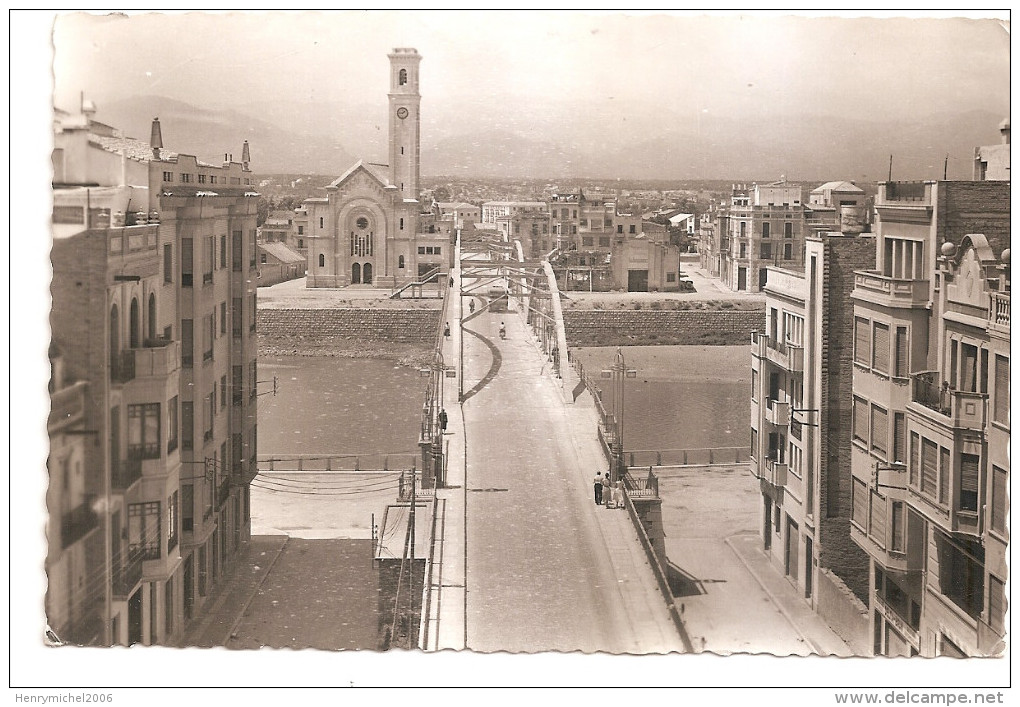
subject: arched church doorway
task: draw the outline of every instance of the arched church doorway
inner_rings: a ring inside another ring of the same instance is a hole
[[[372,263],[365,263],[363,267],[363,280],[364,284],[372,284]]]
[[[361,284],[361,265],[358,263],[353,263],[352,268],[351,284]]]

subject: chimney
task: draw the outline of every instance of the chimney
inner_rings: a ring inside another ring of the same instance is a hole
[[[1010,144],[1010,122],[1008,118],[1000,122],[1000,131],[1002,144]]]
[[[152,122],[150,138],[150,143],[152,150],[154,160],[160,160],[160,149],[163,147],[161,135],[161,129],[158,117],[155,117]]]
[[[243,168],[246,172],[249,168],[250,156],[249,143],[246,139],[243,144],[242,153],[242,162]]]

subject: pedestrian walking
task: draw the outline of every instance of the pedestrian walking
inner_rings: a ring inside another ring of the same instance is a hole
[[[447,427],[448,420],[448,416],[446,410],[442,409],[439,415],[439,419],[441,430],[444,434]]]
[[[609,471],[602,477],[602,500],[604,500],[607,508],[611,508],[612,494],[612,488]]]
[[[469,301],[469,312],[473,314],[473,313],[475,309],[475,304],[473,299]]]
[[[596,505],[602,505],[602,476],[601,472],[597,472],[594,478],[594,499]]]
[[[617,480],[617,481],[613,489],[613,501],[616,508],[624,508],[625,504],[624,497],[623,479],[621,478]]]
[[[449,323],[447,322],[444,329],[444,337],[446,338],[450,338],[450,333],[451,335]]]

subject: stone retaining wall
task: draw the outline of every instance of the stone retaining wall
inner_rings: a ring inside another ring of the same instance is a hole
[[[758,310],[635,310],[623,311],[601,310],[568,310],[563,313],[568,345],[572,347],[595,346],[652,345],[740,345],[749,343],[751,331],[763,331],[765,326],[765,313],[764,306]]]
[[[305,342],[331,342],[340,340],[434,345],[441,314],[440,310],[348,309],[260,309],[257,313],[257,327],[261,338],[269,341],[298,340]]]

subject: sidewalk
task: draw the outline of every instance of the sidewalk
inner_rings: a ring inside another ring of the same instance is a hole
[[[794,586],[776,571],[763,552],[759,549],[760,539],[755,535],[744,535],[727,538],[725,542],[737,555],[747,569],[770,597],[772,601],[808,644],[820,655],[832,655],[851,658],[854,654],[849,647],[800,596]]]
[[[222,581],[201,610],[201,618],[187,628],[178,643],[178,647],[221,647],[227,644],[235,627],[240,620],[245,610],[255,596],[288,541],[288,536],[254,536],[235,557],[226,577]]]

